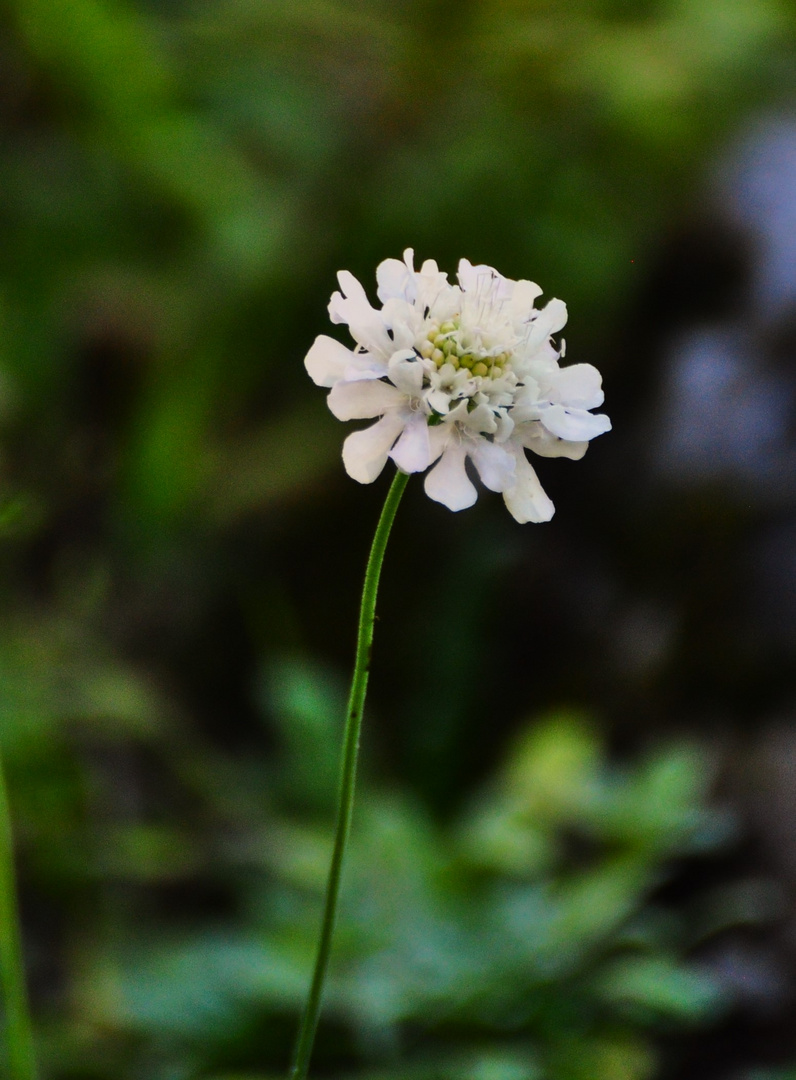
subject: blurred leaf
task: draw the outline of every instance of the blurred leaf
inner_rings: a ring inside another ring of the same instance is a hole
[[[217,448],[212,459],[213,468],[207,491],[211,519],[224,523],[270,506],[273,502],[298,498],[310,488],[316,488],[322,476],[334,465],[342,468],[339,457],[341,445],[339,430],[315,401],[297,408],[266,426],[253,435]],[[310,440],[301,433],[312,430],[313,436]]]
[[[694,1021],[713,1014],[722,1005],[722,994],[714,978],[692,969],[688,971],[665,957],[635,956],[621,959],[612,964],[598,983],[597,990],[602,998],[611,1003],[662,1015],[674,1021]]]
[[[588,800],[597,780],[599,764],[599,748],[594,734],[575,718],[563,717],[529,729],[511,757],[506,776],[506,789],[513,801],[529,815],[559,819],[577,815],[584,803]]]
[[[346,705],[345,690],[337,675],[297,657],[273,663],[263,678],[265,705],[278,724],[283,745],[284,760],[282,772],[290,792],[308,807],[331,807],[337,794],[340,750]]]

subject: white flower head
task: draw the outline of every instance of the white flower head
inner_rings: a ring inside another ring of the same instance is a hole
[[[564,344],[557,348],[551,338],[566,324],[566,305],[555,298],[539,309],[533,305],[543,290],[530,281],[506,279],[490,267],[459,261],[458,284],[451,284],[432,259],[415,271],[412,249],[405,251],[403,261],[388,258],[377,268],[379,311],[372,307],[361,284],[346,270],[337,274],[341,290],[333,294],[328,308],[332,323],[346,323],[357,345],[352,351],[328,336],[318,336],[304,362],[314,383],[329,388],[328,406],[339,420],[377,419],[376,423],[345,438],[342,460],[349,475],[363,484],[376,480],[390,457],[404,473],[425,472],[425,493],[455,511],[473,505],[478,495],[464,467],[468,457],[485,487],[501,493],[510,512],[519,523],[548,521],[555,511],[525,453],[528,449],[544,457],[582,458],[590,439],[611,429],[608,416],[589,412],[603,403],[600,373],[589,363],[560,367]]]

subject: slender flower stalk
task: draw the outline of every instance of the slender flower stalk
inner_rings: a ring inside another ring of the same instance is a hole
[[[13,842],[9,805],[3,770],[0,761],[0,974],[2,985],[6,1043],[9,1067],[9,1080],[35,1080],[36,1072],[32,1032],[24,971],[23,955],[16,894]]]
[[[549,521],[555,511],[525,453],[581,459],[593,438],[611,429],[609,417],[590,412],[604,402],[600,374],[591,364],[560,365],[565,345],[553,339],[566,323],[566,306],[555,298],[539,309],[534,304],[543,291],[532,281],[507,279],[490,267],[460,260],[456,285],[429,259],[416,272],[412,249],[406,249],[403,261],[388,258],[377,268],[379,310],[372,308],[362,285],[346,270],[337,274],[341,290],[333,294],[328,308],[332,323],[347,324],[356,344],[353,350],[324,335],[317,337],[304,360],[307,372],[316,384],[329,389],[328,407],[339,420],[377,420],[371,426],[348,435],[343,446],[343,463],[349,475],[362,484],[374,482],[391,457],[398,469],[386,500],[370,552],[362,595],[356,658],[345,728],[336,832],[314,972],[289,1080],[306,1080],[333,938],[343,859],[352,817],[359,738],[368,677],[378,581],[391,526],[410,473],[425,473],[424,491],[454,512],[473,505],[478,495],[465,468],[468,460],[486,488],[502,494],[506,507],[518,523]]]
[[[325,979],[331,948],[340,888],[342,866],[353,813],[356,773],[363,710],[369,673],[378,585],[387,543],[398,505],[409,478],[407,474],[397,471],[390,488],[375,533],[366,569],[361,602],[355,664],[347,709],[341,764],[339,795],[335,838],[325,898],[320,937],[313,976],[297,1042],[290,1080],[305,1080],[317,1027]]]

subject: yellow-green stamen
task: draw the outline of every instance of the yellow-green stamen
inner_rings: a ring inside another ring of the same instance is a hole
[[[505,352],[494,355],[484,355],[480,356],[472,351],[473,342],[471,333],[462,330],[457,322],[449,320],[441,324],[435,321],[428,324],[426,335],[418,344],[417,351],[422,358],[433,360],[438,369],[448,362],[456,369],[465,368],[475,377],[496,379],[502,376],[506,367],[510,365],[511,353]]]

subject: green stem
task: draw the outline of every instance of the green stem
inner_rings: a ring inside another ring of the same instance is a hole
[[[25,981],[23,955],[16,895],[13,840],[8,799],[3,769],[0,761],[0,975],[2,986],[10,1080],[35,1080],[36,1072],[32,1032]]]
[[[388,493],[375,533],[366,569],[361,602],[355,664],[347,710],[341,762],[339,797],[335,838],[325,898],[320,937],[313,976],[297,1042],[290,1080],[305,1080],[317,1027],[325,978],[330,954],[340,888],[342,865],[353,813],[356,772],[362,716],[368,680],[378,584],[387,543],[397,508],[409,478],[405,473],[397,472]]]

